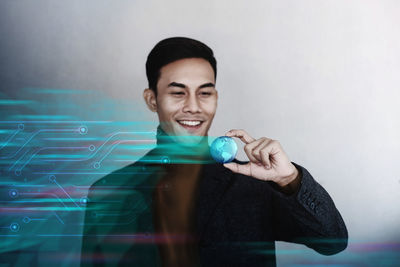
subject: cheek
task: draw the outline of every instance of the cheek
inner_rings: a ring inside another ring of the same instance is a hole
[[[217,106],[217,102],[215,101],[208,101],[203,103],[203,109],[204,113],[214,116],[214,115],[216,111]]]
[[[173,115],[177,112],[178,112],[181,106],[181,104],[175,100],[173,99],[166,98],[161,102],[159,103],[159,107],[165,117],[169,117]]]

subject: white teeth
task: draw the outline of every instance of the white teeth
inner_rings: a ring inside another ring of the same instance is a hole
[[[202,122],[198,121],[179,121],[179,123],[190,126],[196,126],[200,124]]]

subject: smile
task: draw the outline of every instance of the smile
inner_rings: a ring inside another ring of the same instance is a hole
[[[180,120],[177,122],[181,125],[186,128],[187,127],[191,127],[196,128],[200,126],[203,122],[204,121],[194,120]]]

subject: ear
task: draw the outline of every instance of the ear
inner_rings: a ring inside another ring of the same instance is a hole
[[[143,96],[146,103],[149,109],[154,112],[157,112],[157,106],[156,97],[154,91],[149,88],[146,88],[143,93]]]

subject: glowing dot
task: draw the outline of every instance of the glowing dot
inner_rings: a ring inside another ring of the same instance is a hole
[[[9,196],[12,198],[16,198],[18,195],[18,190],[14,189],[11,189],[9,192]]]
[[[95,162],[93,166],[95,169],[99,169],[100,167],[100,162]]]
[[[49,179],[51,182],[55,182],[56,181],[56,177],[54,175],[50,175],[49,178]]]
[[[85,126],[80,126],[79,129],[79,133],[83,135],[87,133],[88,131],[87,127]]]
[[[80,199],[80,203],[83,205],[86,205],[88,202],[89,201],[87,197],[83,197]]]
[[[14,222],[15,223],[11,223],[10,228],[11,231],[14,232],[18,232],[20,228],[19,224]]]
[[[165,164],[169,163],[170,161],[170,159],[166,156],[165,156],[161,158],[161,162]]]

